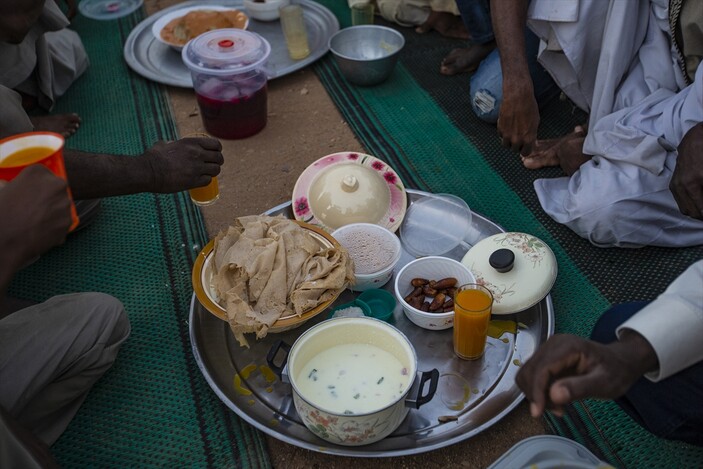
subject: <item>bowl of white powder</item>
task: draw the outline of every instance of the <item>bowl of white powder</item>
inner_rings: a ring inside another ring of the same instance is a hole
[[[391,231],[379,225],[367,223],[353,223],[340,227],[331,234],[340,244],[347,249],[351,258],[354,262],[354,271],[355,283],[348,288],[353,291],[363,291],[373,288],[379,288],[386,284],[391,278],[395,267],[401,257],[401,244],[399,238]]]

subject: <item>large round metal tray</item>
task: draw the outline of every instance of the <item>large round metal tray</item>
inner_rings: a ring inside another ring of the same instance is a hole
[[[152,33],[152,25],[159,17],[173,10],[193,5],[198,5],[202,1],[188,1],[160,11],[150,16],[137,25],[130,33],[124,46],[123,55],[128,65],[137,73],[151,80],[168,85],[187,88],[192,88],[191,74],[182,61],[180,52],[156,40]],[[259,34],[269,41],[272,49],[267,66],[268,78],[272,79],[286,75],[307,66],[322,57],[328,50],[329,38],[339,30],[338,19],[325,7],[311,0],[301,0],[295,3],[300,4],[303,8],[310,50],[310,55],[300,60],[294,60],[289,57],[285,41],[279,21],[264,22],[251,19],[248,30]],[[238,8],[245,12],[242,0],[211,0],[207,4],[219,4]]]
[[[554,314],[550,295],[528,310],[499,318],[514,321],[519,325],[516,335],[508,331],[498,338],[489,338],[484,357],[476,361],[462,361],[454,355],[452,345],[452,330],[430,331],[420,328],[409,321],[398,304],[394,313],[393,324],[403,332],[415,347],[418,358],[418,370],[425,371],[437,368],[441,375],[437,393],[431,401],[418,409],[411,409],[408,416],[395,432],[377,443],[355,447],[335,445],[317,437],[305,427],[294,408],[290,386],[274,377],[267,365],[266,356],[277,338],[292,344],[303,331],[327,318],[324,313],[297,329],[278,334],[271,334],[261,340],[251,340],[251,349],[241,348],[230,331],[228,324],[208,312],[193,295],[190,314],[190,334],[194,355],[203,375],[218,397],[231,409],[250,424],[273,437],[296,446],[331,454],[360,457],[388,457],[421,453],[454,444],[474,436],[499,421],[521,402],[524,396],[516,385],[514,379],[519,367],[554,331]],[[470,393],[467,402],[459,407],[445,404],[444,394],[457,375],[466,379]],[[475,243],[482,238],[505,231],[501,227],[474,212],[469,242]],[[270,215],[282,214],[292,219],[291,205],[289,201],[266,212]],[[460,260],[471,245],[465,243],[445,255]],[[346,290],[331,307],[352,301],[356,294]],[[430,194],[408,189],[409,204]],[[395,273],[414,257],[404,251]],[[392,290],[392,279],[384,288]]]

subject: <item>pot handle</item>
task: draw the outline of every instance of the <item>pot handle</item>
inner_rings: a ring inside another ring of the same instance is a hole
[[[408,397],[405,401],[407,407],[418,408],[432,399],[437,389],[440,372],[436,368],[429,371],[421,372],[419,383],[415,397]],[[424,396],[422,393],[425,383],[429,380],[430,382],[428,391]]]
[[[283,371],[286,366],[291,346],[279,338],[272,346],[267,354],[266,359],[268,365],[275,374],[280,378],[282,378]],[[280,350],[283,350],[283,357],[280,365],[276,365],[274,361]]]

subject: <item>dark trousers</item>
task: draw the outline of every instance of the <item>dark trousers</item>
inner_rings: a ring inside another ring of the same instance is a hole
[[[617,404],[638,423],[652,433],[660,437],[688,442],[703,447],[703,362],[700,362],[682,371],[659,382],[652,382],[645,378],[638,380],[624,396],[616,400]],[[617,340],[615,333],[616,328],[644,307],[649,302],[633,302],[614,306],[599,319],[593,330],[591,338],[595,341],[606,344]],[[661,314],[668,314],[665,310]]]

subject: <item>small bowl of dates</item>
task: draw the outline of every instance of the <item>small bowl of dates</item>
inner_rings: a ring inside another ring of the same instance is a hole
[[[407,318],[415,324],[423,328],[433,330],[440,330],[452,328],[454,319],[454,292],[461,285],[475,282],[475,278],[468,267],[457,261],[449,258],[437,256],[429,256],[420,258],[410,262],[401,269],[396,277],[394,286],[395,294]]]

